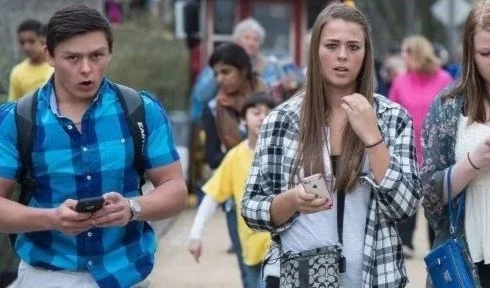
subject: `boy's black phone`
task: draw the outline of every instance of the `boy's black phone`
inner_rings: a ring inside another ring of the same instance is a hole
[[[75,211],[81,213],[93,213],[97,211],[103,207],[105,200],[102,196],[98,196],[100,197],[87,198],[79,200],[76,206]]]

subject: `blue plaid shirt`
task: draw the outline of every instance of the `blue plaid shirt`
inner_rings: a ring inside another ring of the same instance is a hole
[[[36,122],[37,127],[32,157],[35,177],[37,181],[36,190],[29,207],[50,208],[57,207],[69,198],[76,199],[99,196],[112,191],[118,192],[125,197],[139,196],[139,176],[133,165],[134,152],[131,134],[121,105],[111,82],[105,79],[102,83],[98,96],[82,118],[82,134],[78,131],[72,121],[58,114],[52,80],[42,87],[39,93]],[[90,273],[101,287],[129,287],[145,279],[153,269],[156,244],[154,232],[148,223],[134,221],[123,227],[95,228],[76,236],[70,236],[54,230],[21,234],[16,243],[16,250],[22,260],[33,266],[46,269],[82,271]],[[164,108],[151,96],[141,92],[146,114],[147,136],[143,158],[145,170],[171,164],[179,159],[174,143],[170,125]],[[0,105],[0,177],[14,180],[18,174],[20,165],[18,152],[16,147],[17,139],[14,112],[15,103]]]

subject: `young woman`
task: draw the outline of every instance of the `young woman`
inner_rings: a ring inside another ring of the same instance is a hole
[[[432,106],[425,122],[423,132],[424,159],[421,172],[423,176],[424,211],[429,223],[436,233],[436,238],[432,247],[436,247],[449,238],[449,228],[446,204],[450,201],[465,201],[463,216],[458,228],[458,236],[469,251],[468,262],[474,277],[474,287],[485,287],[490,287],[490,102],[490,1],[480,1],[469,13],[465,26],[463,40],[463,71],[461,80],[453,87],[441,93]],[[449,167],[452,167],[452,199],[447,199],[447,191],[443,190],[444,179]]]
[[[342,253],[346,260],[346,272],[340,274],[340,287],[402,287],[408,282],[400,242],[395,223],[415,213],[421,200],[421,190],[415,157],[412,122],[406,111],[373,92],[374,76],[372,46],[367,19],[358,9],[337,3],[330,5],[321,12],[313,27],[305,91],[294,97],[274,110],[264,121],[242,205],[242,215],[249,226],[254,229],[271,231],[276,244],[272,246],[264,271],[270,288],[279,285],[272,280],[280,274],[278,256],[288,252],[298,253],[337,244],[339,240],[337,232],[337,196],[345,197]],[[306,192],[300,183],[303,178],[320,172],[327,180],[335,176],[330,192],[334,203]],[[281,277],[281,285],[288,285],[288,279]]]
[[[203,120],[204,129],[206,134],[205,153],[206,162],[214,169],[218,167],[222,160],[226,151],[232,148],[242,141],[246,135],[244,130],[240,132],[240,111],[245,100],[254,93],[267,91],[266,87],[257,74],[253,72],[250,58],[242,47],[233,43],[227,43],[216,48],[210,58],[209,63],[213,69],[219,86],[217,97],[210,102],[204,109]]]

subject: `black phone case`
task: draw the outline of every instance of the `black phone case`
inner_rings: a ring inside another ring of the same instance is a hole
[[[95,197],[93,198],[88,198],[79,200],[75,209],[77,211],[75,212],[84,213],[91,213],[95,212],[100,209],[101,209],[105,201],[103,197]]]

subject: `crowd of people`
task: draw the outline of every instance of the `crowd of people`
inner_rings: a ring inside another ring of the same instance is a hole
[[[356,7],[335,2],[322,9],[308,35],[308,58],[306,68],[290,64],[287,69],[260,52],[267,33],[258,21],[249,17],[235,26],[231,42],[217,46],[196,79],[190,96],[192,121],[205,135],[205,161],[215,172],[200,189],[204,195],[189,233],[188,251],[197,263],[206,250],[201,239],[207,223],[219,207],[225,211],[232,252],[236,255],[243,288],[310,287],[405,287],[409,281],[404,260],[413,256],[413,235],[416,213],[422,205],[429,224],[430,246],[436,248],[457,233],[459,244],[469,252],[463,255],[474,287],[490,287],[490,136],[490,47],[490,0],[476,2],[467,18],[462,38],[462,58],[459,66],[445,64],[444,50],[419,34],[405,37],[400,48],[389,52],[380,66],[375,59],[368,18]],[[12,235],[11,241],[21,264],[8,260],[13,268],[0,272],[2,285],[13,287],[79,287],[148,287],[156,245],[155,235],[148,222],[170,218],[186,208],[187,190],[166,110],[153,95],[114,83],[104,75],[112,56],[113,38],[110,22],[100,12],[82,5],[71,5],[56,12],[46,25],[32,19],[18,26],[19,45],[27,58],[11,70],[8,102],[0,107],[0,232]],[[450,229],[446,205],[461,204],[464,209],[455,230]],[[22,185],[20,201],[10,197],[16,181]],[[141,194],[141,187],[146,179],[156,188],[149,194]],[[6,237],[0,238],[2,251],[11,245]],[[427,287],[434,287],[428,276]]]
[[[237,182],[241,182],[241,173],[218,165],[224,157],[233,159],[235,154],[227,151],[231,148],[221,144],[225,137],[206,128],[206,145],[214,145],[214,153],[205,152],[209,166],[218,169],[203,189],[206,195],[200,207],[190,234],[189,251],[197,260],[202,252],[201,234],[205,223],[219,203],[224,202],[223,194],[234,196],[239,212],[251,229],[270,232],[269,249],[262,263],[262,281],[259,286],[253,277],[247,277],[247,273],[257,275],[243,265],[244,258],[253,250],[247,241],[239,237],[241,247],[237,249],[244,287],[303,287],[297,269],[284,266],[291,261],[286,255],[319,255],[328,259],[318,248],[341,247],[340,258],[345,258],[346,271],[331,278],[309,278],[310,284],[329,279],[343,287],[403,287],[408,281],[403,261],[413,256],[413,233],[415,229],[415,214],[425,196],[426,214],[430,223],[429,238],[431,247],[435,247],[448,237],[439,230],[447,228],[447,217],[440,206],[432,207],[432,201],[439,202],[443,194],[439,178],[426,178],[441,160],[446,166],[436,170],[441,179],[455,156],[440,157],[446,150],[429,152],[431,144],[454,153],[456,131],[470,130],[470,135],[457,136],[480,151],[467,154],[469,146],[462,149],[460,161],[466,165],[464,182],[454,188],[459,191],[471,184],[481,166],[485,166],[485,140],[482,136],[490,115],[481,107],[488,107],[485,64],[486,48],[483,38],[478,48],[478,36],[485,38],[488,1],[482,1],[473,8],[466,29],[463,40],[464,56],[460,65],[447,65],[447,51],[420,35],[408,36],[399,48],[391,52],[381,65],[375,65],[368,22],[359,10],[339,4],[330,5],[318,17],[306,40],[310,47],[303,88],[291,97],[278,98],[273,96],[274,88],[268,85],[270,95],[279,105],[264,121],[256,147],[251,168],[245,167],[249,174],[239,194],[225,185],[217,185],[224,169],[229,173],[237,173]],[[478,211],[465,209],[466,219],[462,223],[471,222],[472,232],[468,233],[473,266],[474,284],[489,288],[486,276],[490,261],[486,258],[488,222],[479,215],[486,215],[487,204],[483,184],[479,183],[479,192],[465,192],[467,201],[471,201]],[[196,100],[209,92],[198,110],[202,115],[204,126],[222,125],[214,110],[223,90],[219,69],[210,64],[218,80],[218,88],[201,93],[197,90],[201,84],[198,77],[192,96]],[[438,108],[434,121],[442,127],[429,128],[432,110],[442,99],[461,99],[458,111],[466,121],[444,132],[430,129],[448,129],[446,108]],[[302,179],[319,173],[324,176],[332,198],[320,198],[305,191]],[[244,134],[245,129],[233,123],[236,131],[225,136]],[[432,213],[440,213],[437,225],[433,225]],[[257,39],[264,39],[262,29],[256,28]],[[477,100],[482,102],[478,105],[461,104]],[[480,55],[480,63],[477,57],[466,58],[470,54]],[[471,113],[479,113],[480,118],[471,118]],[[468,123],[481,127],[475,131]],[[235,159],[236,165],[248,162]],[[219,158],[208,157],[218,152]],[[240,226],[241,218],[233,224]],[[201,115],[193,111],[198,120]],[[217,54],[225,45],[216,49]],[[223,188],[229,192],[220,194]]]

